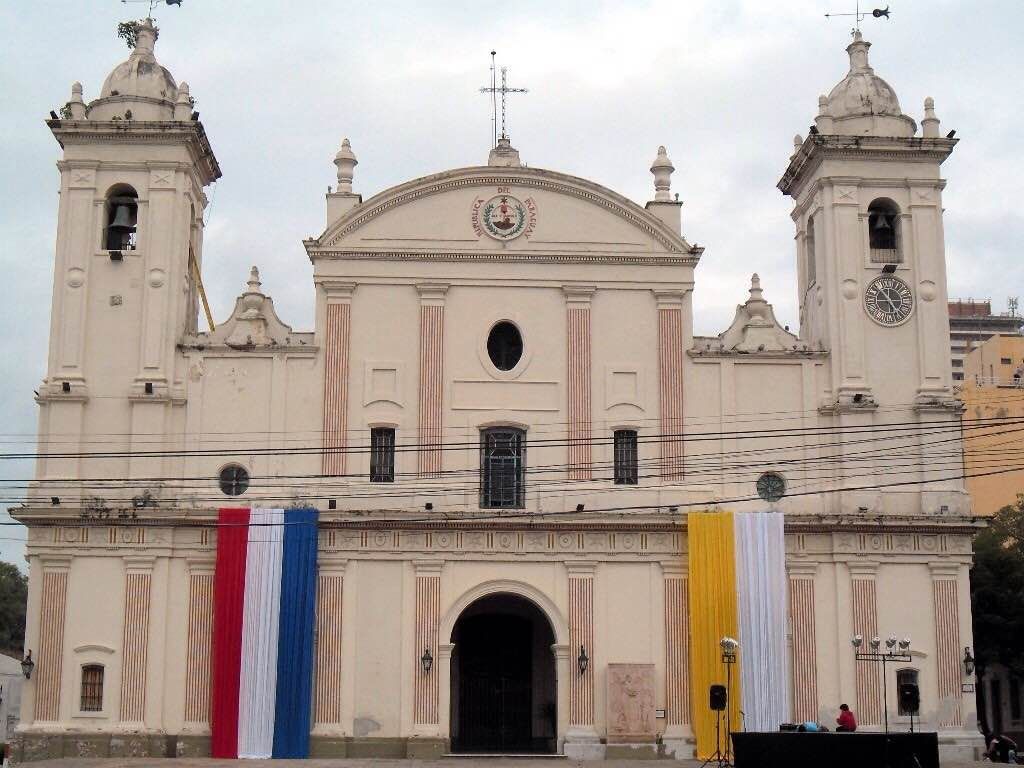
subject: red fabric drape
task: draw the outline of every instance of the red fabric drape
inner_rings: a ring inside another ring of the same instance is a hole
[[[240,675],[248,525],[250,513],[248,509],[220,509],[218,519],[217,551],[214,580],[214,613],[211,660],[211,756],[217,758],[237,758]]]

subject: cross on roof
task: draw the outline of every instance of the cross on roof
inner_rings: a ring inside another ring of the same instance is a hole
[[[499,137],[497,127],[497,97],[500,93],[501,119],[501,131],[500,138],[508,138],[506,130],[506,96],[510,93],[525,93],[529,90],[525,88],[512,88],[507,85],[507,67],[502,67],[500,71],[501,75],[500,87],[497,83],[497,72],[495,60],[496,51],[491,51],[491,86],[479,88],[481,93],[490,93],[492,100],[492,112],[493,146],[497,146]]]

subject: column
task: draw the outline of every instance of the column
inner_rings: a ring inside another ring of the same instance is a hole
[[[817,721],[819,709],[817,675],[815,606],[815,580],[817,569],[817,563],[800,563],[789,566],[789,590],[790,624],[792,635],[793,701],[793,718],[795,722]]]
[[[37,653],[34,659],[36,663],[35,683],[35,703],[34,720],[52,722],[60,719],[60,701],[68,573],[71,562],[69,558],[41,558],[42,576],[41,601]]]
[[[418,471],[422,477],[439,477],[443,466],[443,395],[444,357],[443,352],[444,330],[444,307],[448,284],[418,284],[417,289],[420,299],[420,350],[418,396],[419,408],[418,439],[420,447],[418,454]]]
[[[876,583],[877,563],[867,562],[849,563],[851,579],[851,592],[853,619],[853,633],[864,637],[863,651],[869,650],[868,646],[870,639],[878,635],[877,622]],[[871,661],[857,661],[855,665],[856,713],[859,725],[879,725],[882,721],[882,712],[881,689],[879,664]]]
[[[961,687],[962,681],[958,579],[960,567],[958,563],[934,562],[929,564],[932,580],[936,639],[935,646],[936,650],[937,686],[939,724],[940,728],[961,728],[963,724],[962,697]]]
[[[565,285],[563,289],[567,306],[568,354],[567,358],[568,468],[568,479],[573,480],[588,480],[592,478],[592,455],[591,440],[592,434],[591,333],[590,308],[595,286]]]
[[[440,576],[443,563],[439,561],[415,561],[415,646],[416,662],[413,667],[414,681],[414,727],[417,735],[438,735],[439,665],[432,667],[428,673],[424,671],[419,660],[426,650],[436,662],[439,656],[438,639],[438,627],[440,608]]]
[[[355,287],[353,283],[328,282],[323,285],[326,291],[326,311],[324,341],[324,410],[323,431],[324,451],[321,469],[325,475],[344,475],[346,471],[347,427],[349,377],[349,361],[352,293]]]
[[[946,283],[941,202],[941,191],[945,181],[910,181],[910,199],[909,214],[902,217],[903,232],[912,228],[912,238],[904,238],[904,259],[914,265],[918,286],[912,286],[917,298],[917,335],[921,377],[918,389],[920,395],[944,394],[948,385],[948,308],[945,289]],[[906,247],[909,239],[913,248]]]
[[[600,742],[595,725],[595,685],[597,665],[597,650],[594,643],[593,611],[594,599],[594,578],[596,563],[580,561],[567,564],[569,609],[568,613],[569,633],[569,727],[566,735],[565,755],[573,759],[598,759],[604,757],[604,749]],[[577,661],[582,648],[590,661],[584,673],[580,674]]]
[[[207,730],[209,725],[210,673],[212,661],[213,586],[214,561],[205,559],[188,560],[189,584],[184,716],[185,730]]]
[[[314,700],[314,732],[341,732],[342,655],[343,599],[344,576],[346,561],[332,562],[323,561],[319,566],[317,593],[315,683]]]
[[[144,723],[146,698],[152,575],[154,558],[148,557],[125,558],[126,573],[125,578],[124,621],[121,660],[121,685],[119,718],[123,723],[140,724]]]
[[[853,184],[834,184],[826,179],[826,208],[831,215],[821,215],[825,239],[825,279],[831,278],[834,286],[829,288],[831,300],[835,286],[840,289],[840,296],[834,297],[841,303],[832,310],[834,319],[838,315],[838,334],[831,337],[839,339],[834,348],[840,352],[832,358],[840,361],[840,390],[864,391],[867,385],[865,369],[865,326],[869,323],[862,308],[861,280],[863,272],[864,227],[859,215],[859,189]],[[835,254],[834,259],[829,259],[827,254]]]
[[[683,756],[680,750],[686,748],[685,740],[690,733],[689,650],[688,576],[685,567],[679,563],[662,563],[664,582],[665,662],[666,690],[666,728],[664,736],[667,745],[673,748],[677,759]]]
[[[683,476],[684,461],[683,424],[683,370],[684,342],[682,302],[686,291],[655,291],[658,314],[659,406],[659,437],[661,449],[661,477],[663,482],[680,481]]]

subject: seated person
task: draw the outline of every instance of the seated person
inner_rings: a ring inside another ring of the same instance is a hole
[[[984,756],[993,762],[1009,763],[1016,759],[1017,746],[1016,742],[1004,734],[998,733],[992,735]]]
[[[840,712],[837,718],[837,732],[856,732],[857,724],[854,714],[846,703],[840,705]]]

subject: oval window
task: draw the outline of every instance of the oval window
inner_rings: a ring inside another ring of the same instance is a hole
[[[244,493],[249,487],[249,473],[245,468],[239,465],[233,464],[227,466],[222,469],[219,475],[219,483],[221,491],[226,495],[233,496],[238,496]]]
[[[523,351],[523,340],[518,328],[512,322],[503,321],[498,323],[492,328],[488,337],[487,346],[488,356],[495,367],[502,371],[512,370],[520,361]]]
[[[761,475],[757,481],[756,486],[758,496],[762,499],[769,502],[776,502],[780,500],[784,497],[786,488],[784,478],[780,475],[773,472],[769,472]]]

